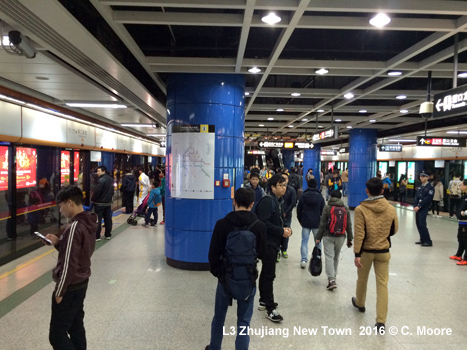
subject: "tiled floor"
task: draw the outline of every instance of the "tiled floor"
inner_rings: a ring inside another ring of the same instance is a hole
[[[313,277],[299,267],[300,226],[294,217],[292,226],[294,233],[290,241],[289,258],[278,262],[275,294],[284,322],[275,325],[264,317],[264,312],[255,310],[251,324],[256,332],[274,332],[276,335],[252,336],[250,349],[257,349],[466,349],[465,317],[467,311],[465,300],[467,266],[457,266],[447,257],[456,251],[457,222],[444,218],[428,218],[428,223],[434,244],[433,248],[423,248],[413,243],[418,240],[413,211],[396,206],[401,226],[393,240],[389,291],[390,297],[387,327],[396,327],[398,334],[380,336],[363,334],[375,321],[375,286],[373,273],[370,277],[365,314],[359,313],[349,302],[355,291],[356,271],[351,250],[343,247],[337,282],[339,287],[333,292],[326,291],[326,276]],[[167,266],[164,255],[164,225],[153,228],[120,226],[120,231],[111,241],[103,241],[93,257],[92,275],[85,304],[88,350],[121,349],[168,349],[172,350],[203,349],[209,341],[216,282],[209,272],[193,272],[178,270]],[[5,315],[0,318],[0,346],[2,350],[51,349],[48,340],[48,326],[50,314],[50,296],[53,289],[49,273],[55,262],[56,253],[50,253],[24,268],[0,279],[0,307]],[[47,252],[50,248],[45,248],[0,268],[0,277],[22,263]],[[452,335],[417,335],[417,327],[438,328],[452,328]],[[235,311],[230,308],[226,322],[227,331],[236,324]],[[234,337],[226,334],[223,349],[234,349]],[[298,334],[299,327],[318,330],[316,335]],[[343,335],[324,333],[324,327],[347,333]]]

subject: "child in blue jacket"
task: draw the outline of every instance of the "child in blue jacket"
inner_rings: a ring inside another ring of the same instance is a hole
[[[145,222],[142,226],[147,228],[149,226],[151,214],[153,214],[154,220],[151,226],[156,226],[156,225],[158,218],[158,211],[157,213],[158,208],[161,204],[162,199],[159,187],[159,183],[156,179],[151,185],[151,190],[149,195],[147,212],[145,216]]]

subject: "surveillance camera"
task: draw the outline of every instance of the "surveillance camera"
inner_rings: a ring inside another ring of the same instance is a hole
[[[29,42],[28,38],[24,36],[18,31],[10,31],[8,34],[10,45],[13,46],[15,51],[21,55],[23,55],[27,58],[31,59],[36,57],[36,50],[33,45]]]
[[[419,112],[422,117],[426,119],[428,119],[432,117],[433,115],[433,102],[426,101],[420,105],[420,109]]]

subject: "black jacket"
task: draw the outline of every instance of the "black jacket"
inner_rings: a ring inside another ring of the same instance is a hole
[[[136,179],[134,175],[130,173],[123,175],[122,184],[120,190],[123,192],[135,192],[136,188]]]
[[[112,203],[112,199],[114,192],[114,179],[107,174],[104,174],[98,178],[98,181],[91,198],[92,202],[98,205],[108,205]]]
[[[291,218],[293,209],[296,205],[296,192],[294,188],[288,185],[285,193],[283,197],[284,201],[284,210],[285,218]]]
[[[256,214],[259,220],[263,221],[266,225],[267,229],[267,243],[273,247],[278,250],[280,246],[284,232],[283,225],[283,197],[278,200],[275,195],[271,193],[270,195],[264,196],[256,206]]]
[[[210,271],[214,276],[219,278],[222,264],[222,256],[224,252],[228,234],[236,227],[248,226],[258,219],[256,215],[249,211],[229,212],[225,218],[217,221],[213,233],[210,244],[209,255]],[[266,226],[260,220],[252,227],[251,231],[256,235],[256,251],[259,257],[261,256],[261,252],[266,245]]]
[[[309,228],[319,228],[321,216],[325,205],[325,202],[323,196],[317,188],[309,188],[304,191],[302,196],[299,201],[297,209],[297,217],[302,227]]]

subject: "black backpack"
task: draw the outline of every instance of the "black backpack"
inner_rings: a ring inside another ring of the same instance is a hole
[[[236,300],[247,300],[252,294],[258,274],[256,266],[257,261],[256,242],[256,236],[250,229],[259,221],[257,220],[249,226],[240,227],[236,227],[228,234],[223,257],[223,285],[227,295]]]

